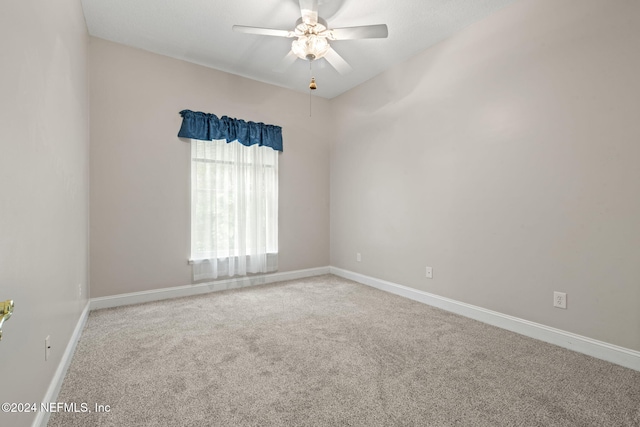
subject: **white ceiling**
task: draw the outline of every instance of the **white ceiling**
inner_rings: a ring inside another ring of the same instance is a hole
[[[307,93],[310,76],[309,63],[299,59],[284,72],[274,71],[289,51],[292,39],[245,34],[233,32],[231,28],[233,24],[291,30],[301,13],[297,0],[82,0],[89,33],[94,36],[268,83]],[[329,27],[334,28],[386,23],[390,34],[387,39],[331,41],[331,46],[354,68],[348,75],[340,75],[323,59],[313,62],[313,73],[319,86],[314,95],[332,98],[360,84],[396,64],[448,37],[516,0],[319,0],[319,16],[328,21]]]

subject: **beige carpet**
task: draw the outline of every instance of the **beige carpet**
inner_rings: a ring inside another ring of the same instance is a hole
[[[110,413],[53,413],[48,426],[426,426],[640,426],[640,372],[632,370],[525,337],[330,275],[283,283],[91,312],[57,401],[110,405]]]

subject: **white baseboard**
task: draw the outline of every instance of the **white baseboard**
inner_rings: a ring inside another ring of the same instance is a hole
[[[629,368],[640,371],[640,352],[611,344],[515,317],[411,288],[335,267],[330,267],[330,273],[344,278],[439,308],[498,327],[591,356]]]
[[[42,402],[56,402],[60,390],[66,374],[73,357],[76,347],[88,318],[90,304],[87,302],[72,334],[69,340],[60,362],[44,397]],[[46,427],[49,421],[50,413],[45,411],[39,411],[31,427]]]
[[[309,269],[250,276],[246,276],[190,285],[115,295],[111,296],[92,298],[90,304],[90,310],[114,307],[168,299],[195,295],[219,291],[253,286],[326,274],[329,274],[330,268],[327,266]]]

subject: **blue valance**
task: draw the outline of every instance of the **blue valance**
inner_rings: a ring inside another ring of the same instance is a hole
[[[178,137],[202,140],[225,140],[228,142],[237,141],[246,146],[258,144],[260,146],[266,146],[278,151],[283,151],[282,130],[281,126],[269,125],[263,123],[247,122],[243,120],[230,118],[226,116],[219,118],[215,115],[201,112],[195,112],[188,110],[184,110],[179,113],[184,118],[179,132]]]

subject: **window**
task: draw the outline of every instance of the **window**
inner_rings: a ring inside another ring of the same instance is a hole
[[[263,273],[277,270],[278,236],[278,152],[269,147],[256,145],[246,146],[236,141],[228,143],[224,140],[204,141],[192,139],[191,144],[191,256],[194,280],[214,279],[220,276],[245,275],[249,273]]]

